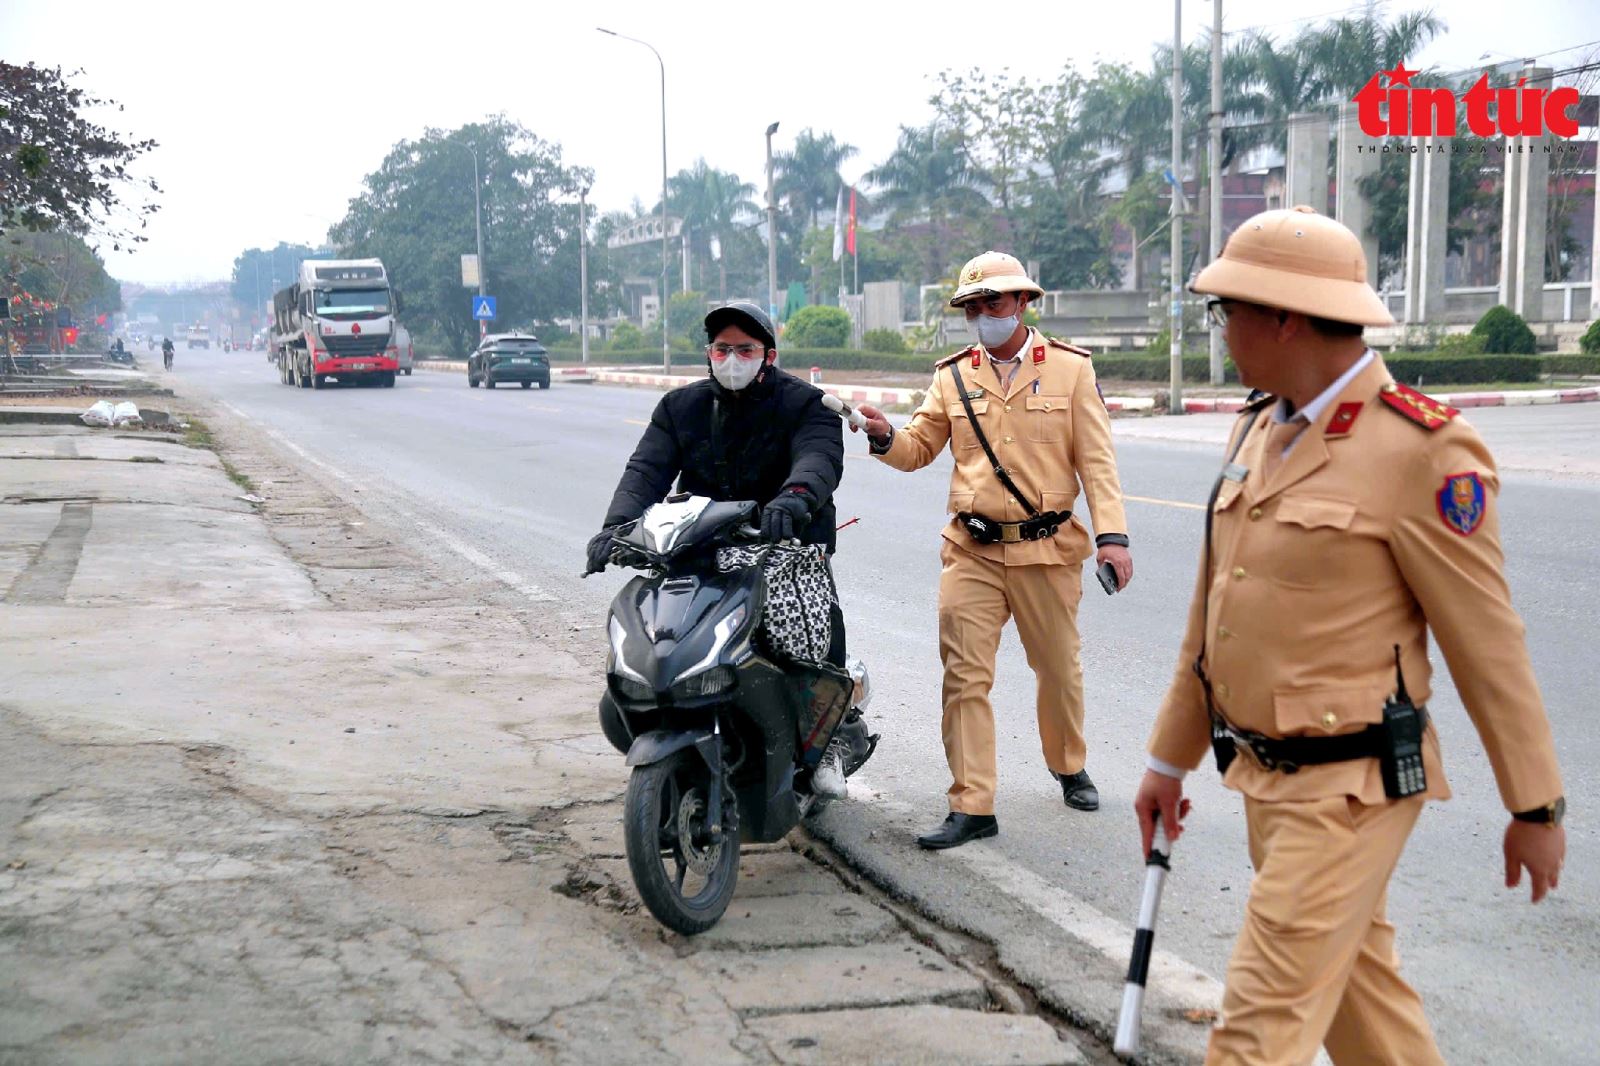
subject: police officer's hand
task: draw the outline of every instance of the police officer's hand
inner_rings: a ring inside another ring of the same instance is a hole
[[[888,437],[892,431],[891,425],[880,410],[872,406],[863,404],[856,406],[856,410],[868,421],[865,431],[871,439],[880,440]],[[856,426],[851,425],[852,432],[858,431]]]
[[[1131,581],[1133,570],[1131,555],[1127,547],[1113,544],[1109,544],[1099,548],[1096,557],[1097,566],[1109,561],[1112,565],[1117,577],[1119,590],[1125,589]]]
[[[1182,796],[1182,780],[1147,768],[1134,801],[1134,809],[1139,822],[1142,844],[1142,853],[1147,859],[1153,843],[1155,819],[1158,814],[1169,841],[1176,841],[1183,831],[1182,819],[1189,811],[1189,801]]]
[[[1549,891],[1557,888],[1566,848],[1565,827],[1525,822],[1512,819],[1504,835],[1505,883],[1508,889],[1517,887],[1521,880],[1521,872],[1524,867],[1530,872],[1531,903],[1539,903]]]
[[[613,537],[620,526],[611,526],[603,529],[589,541],[586,549],[587,567],[584,576],[605,571],[613,546]]]
[[[786,490],[766,505],[761,512],[761,530],[763,539],[774,543],[791,539],[799,534],[810,521],[811,514],[808,502],[809,494],[800,489],[791,488]]]

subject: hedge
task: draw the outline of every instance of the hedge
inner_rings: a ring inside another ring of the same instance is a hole
[[[1432,353],[1396,352],[1382,356],[1391,373],[1403,383],[1424,388],[1440,384],[1533,383],[1545,375],[1600,375],[1600,356],[1570,355],[1459,355]],[[929,353],[889,353],[847,349],[796,349],[782,348],[782,367],[802,377],[812,366],[835,371],[875,371],[930,376],[940,356]],[[1166,355],[1151,356],[1140,353],[1107,353],[1093,356],[1097,376],[1101,379],[1163,383],[1170,379],[1170,361]],[[660,366],[660,348],[623,351],[591,351],[590,360],[593,365]],[[1203,353],[1184,356],[1184,381],[1201,385],[1210,381],[1209,357]],[[695,372],[704,365],[703,352],[673,351],[674,371]],[[1226,364],[1226,382],[1238,383],[1237,372],[1231,362]]]

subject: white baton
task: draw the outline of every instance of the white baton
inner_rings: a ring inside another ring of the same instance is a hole
[[[1157,813],[1154,829],[1154,841],[1146,863],[1146,877],[1114,1043],[1114,1051],[1120,1055],[1132,1055],[1138,1052],[1140,1044],[1140,1019],[1161,896],[1165,878],[1170,869],[1171,846]]]

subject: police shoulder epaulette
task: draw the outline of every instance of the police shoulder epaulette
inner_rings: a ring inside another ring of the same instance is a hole
[[[976,346],[969,346],[969,347],[958,351],[947,356],[937,361],[935,365],[936,369],[944,367],[952,363],[965,356],[973,354],[976,350]]]
[[[1459,411],[1408,386],[1391,381],[1380,389],[1379,397],[1388,407],[1429,431],[1435,431],[1459,415]]]
[[[1092,357],[1092,353],[1089,349],[1074,345],[1053,337],[1047,337],[1046,342],[1048,345],[1080,355],[1087,357]]]

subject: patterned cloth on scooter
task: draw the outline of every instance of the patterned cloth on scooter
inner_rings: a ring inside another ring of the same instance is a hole
[[[773,545],[734,546],[717,549],[716,562],[720,573],[760,565],[766,579],[767,595],[761,627],[766,643],[773,652],[785,658],[815,665],[826,660],[832,635],[831,616],[839,603],[825,547],[783,542]]]

